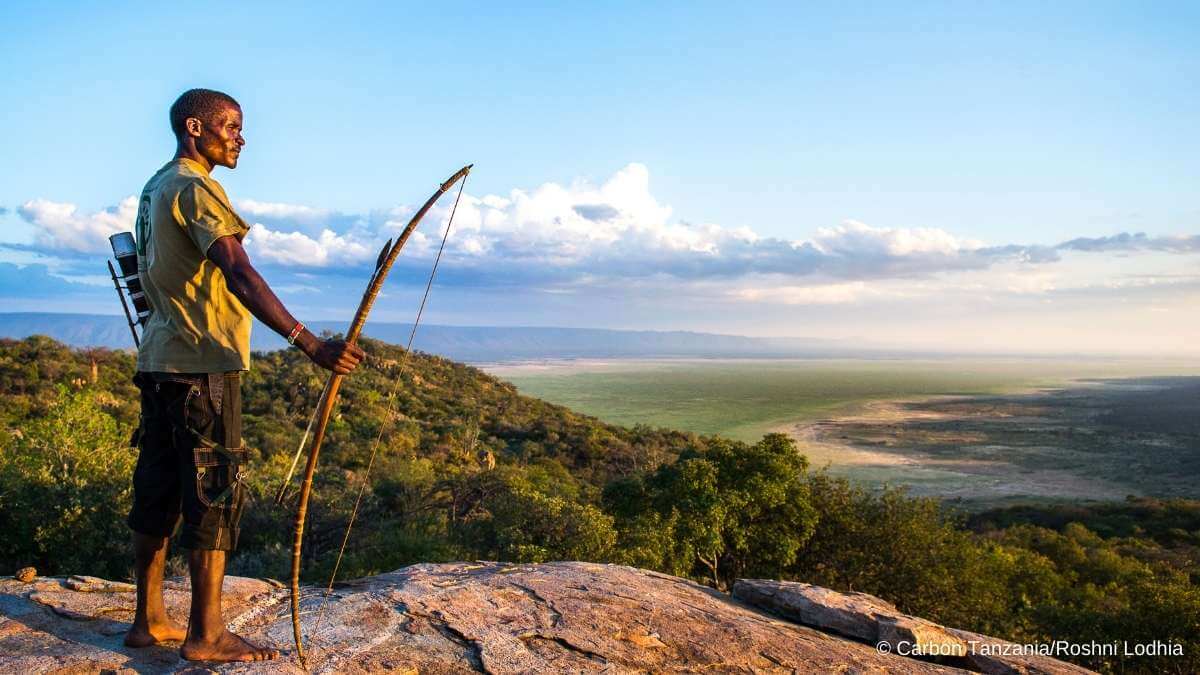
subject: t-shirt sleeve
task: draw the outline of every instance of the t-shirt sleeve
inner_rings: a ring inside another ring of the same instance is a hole
[[[198,182],[190,182],[179,192],[177,205],[182,227],[198,248],[202,255],[206,256],[209,248],[220,237],[231,235],[238,236],[242,231],[237,218],[211,191]]]

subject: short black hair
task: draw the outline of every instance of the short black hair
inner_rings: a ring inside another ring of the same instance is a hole
[[[203,119],[207,119],[223,105],[228,104],[240,109],[240,104],[231,96],[222,92],[210,89],[197,88],[186,91],[180,95],[170,108],[170,122],[172,130],[177,138],[182,137],[185,131],[185,122],[187,118],[193,117]]]

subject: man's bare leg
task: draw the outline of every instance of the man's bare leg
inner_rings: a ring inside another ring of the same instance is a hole
[[[222,614],[222,588],[226,558],[224,550],[190,550],[189,562],[192,590],[192,601],[187,636],[181,648],[181,656],[188,660],[225,661],[247,661],[268,660],[276,658],[280,652],[274,649],[256,646],[226,629]]]
[[[137,598],[135,618],[132,626],[125,637],[124,644],[131,647],[145,647],[167,641],[182,641],[187,633],[184,628],[170,619],[166,612],[163,597],[162,586],[167,550],[167,538],[134,533],[135,563]]]

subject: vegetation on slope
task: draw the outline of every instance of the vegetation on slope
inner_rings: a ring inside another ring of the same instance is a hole
[[[376,437],[382,440],[340,577],[379,573],[416,562],[483,558],[531,562],[562,558],[640,565],[727,588],[737,576],[791,579],[880,595],[907,611],[944,623],[1024,642],[1179,642],[1184,657],[1083,657],[1080,663],[1109,671],[1194,672],[1200,668],[1200,597],[1196,584],[1197,503],[1181,501],[982,514],[968,524],[933,500],[911,498],[897,490],[874,492],[810,469],[787,437],[769,434],[755,444],[665,430],[617,427],[517,393],[512,386],[459,363],[415,353],[404,366],[401,348],[367,340],[368,363],[347,380],[321,457],[306,541],[305,578],[323,584],[332,567]],[[123,523],[136,453],[126,446],[138,412],[132,357],[123,351],[74,351],[45,337],[0,344],[0,570],[34,564],[44,573],[84,573],[127,578],[130,568],[129,534]],[[291,350],[257,356],[243,388],[247,444],[252,448],[252,503],[244,516],[241,549],[230,562],[231,574],[283,577],[288,566],[291,512],[273,507],[272,496],[288,465],[326,377]]]

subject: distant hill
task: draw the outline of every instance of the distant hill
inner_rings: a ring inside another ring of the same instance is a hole
[[[871,350],[843,346],[840,342],[806,338],[760,338],[681,331],[636,331],[543,327],[476,327],[421,324],[414,342],[415,349],[460,361],[483,362],[538,359],[688,357],[709,358],[751,357],[762,358],[786,358],[860,356],[871,354]],[[0,313],[0,337],[19,339],[38,334],[48,336],[75,347],[105,347],[119,349],[132,347],[132,340],[123,317],[111,315],[46,313]],[[365,335],[393,344],[406,344],[412,324],[403,323],[367,322]],[[257,322],[252,335],[252,349],[271,352],[286,346],[285,341]],[[344,332],[348,322],[318,321],[308,325],[315,332]]]

